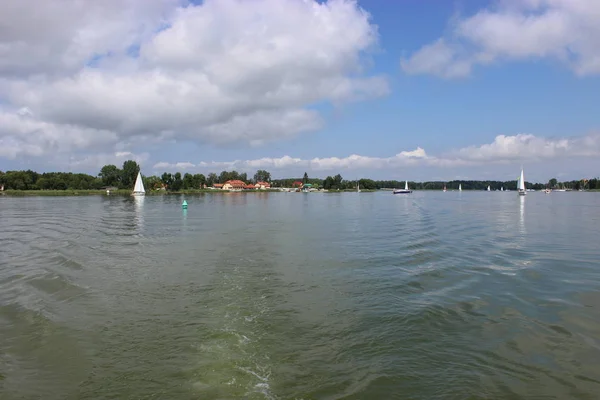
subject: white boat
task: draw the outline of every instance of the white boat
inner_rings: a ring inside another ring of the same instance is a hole
[[[359,192],[360,194],[361,191],[359,186],[359,182],[357,182],[357,192]]]
[[[134,196],[141,196],[145,195],[145,190],[142,179],[141,172],[138,172],[134,187],[132,194]]]
[[[488,192],[491,191],[491,188],[488,184],[487,190]]]
[[[403,189],[395,189],[393,192],[393,194],[407,194],[412,193],[412,189],[411,191],[410,188],[409,190],[407,181],[405,181],[405,188]]]
[[[446,186],[444,183],[443,192],[446,192],[447,191]]]
[[[525,183],[524,176],[523,168],[522,167],[520,176],[519,178],[517,187],[519,196],[523,196],[526,195]]]
[[[459,184],[459,186],[458,190],[461,191],[462,191],[462,184]]]
[[[504,189],[505,188],[501,187],[501,191],[504,191]]]

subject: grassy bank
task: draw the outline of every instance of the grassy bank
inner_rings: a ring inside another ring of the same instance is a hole
[[[77,196],[100,195],[106,195],[106,190],[78,190],[68,189],[66,190],[6,190],[0,193],[4,194],[2,195],[15,196]],[[112,191],[111,194],[129,194],[132,192],[128,190],[119,190],[115,191]]]

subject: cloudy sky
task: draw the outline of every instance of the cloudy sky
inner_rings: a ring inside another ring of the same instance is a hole
[[[103,165],[136,158],[146,175],[172,171],[209,173],[229,169],[253,173],[257,169],[268,169],[274,177],[295,176],[307,171],[312,177],[338,173],[347,178],[368,177],[398,179],[515,179],[523,164],[528,180],[573,179],[600,175],[600,0],[466,0],[431,2],[416,0],[391,1],[309,0],[43,0],[4,0],[0,2],[0,170],[30,168],[40,171],[64,170],[97,173]]]

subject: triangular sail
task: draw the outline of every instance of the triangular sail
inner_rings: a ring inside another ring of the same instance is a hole
[[[405,183],[405,190],[408,190],[408,184],[406,180]]]
[[[524,173],[522,168],[521,173],[521,174],[519,178],[518,186],[518,190],[523,191],[525,191],[525,186]]]
[[[462,184],[459,184],[459,191],[462,191]]]
[[[138,173],[134,187],[133,193],[145,193],[145,189],[143,183],[141,172],[138,172]]]

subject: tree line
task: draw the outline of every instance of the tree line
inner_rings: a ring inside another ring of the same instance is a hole
[[[146,190],[165,189],[171,191],[190,190],[213,186],[216,183],[224,183],[229,180],[240,180],[246,183],[269,182],[273,188],[292,187],[299,184],[310,184],[314,187],[330,190],[355,190],[358,183],[361,189],[372,190],[404,187],[404,181],[363,179],[355,180],[346,180],[339,174],[323,178],[310,178],[306,172],[302,177],[294,178],[273,179],[267,170],[259,170],[250,178],[247,173],[240,173],[234,170],[208,174],[172,173],[166,172],[159,176],[142,176]],[[127,160],[121,168],[111,164],[103,166],[97,176],[80,173],[62,172],[52,172],[40,173],[30,170],[0,172],[0,185],[4,185],[6,190],[98,190],[109,187],[115,187],[121,189],[132,189],[140,167],[134,160]],[[489,185],[492,190],[517,190],[517,181],[491,181],[457,180],[446,182],[437,181],[417,182],[409,182],[409,188],[416,190],[442,190],[445,185],[448,190],[457,190],[460,183],[463,190],[485,190]],[[545,183],[536,183],[526,182],[526,188],[540,190],[547,188],[563,188],[577,190],[581,189],[600,190],[600,178],[585,180],[558,182],[555,177]]]

